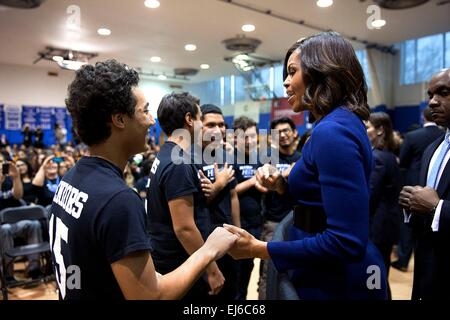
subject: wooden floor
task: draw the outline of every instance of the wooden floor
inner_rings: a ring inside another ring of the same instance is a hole
[[[19,288],[11,289],[10,292],[9,299],[14,300],[57,300],[56,282],[50,282],[52,283],[38,285],[32,288]],[[410,300],[411,294],[413,270],[412,262],[408,272],[401,272],[391,267],[389,280],[391,287],[393,300]],[[255,259],[255,265],[250,280],[247,299],[250,300],[257,300],[258,298],[257,286],[259,275],[259,259]]]

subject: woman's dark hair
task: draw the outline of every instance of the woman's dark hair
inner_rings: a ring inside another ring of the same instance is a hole
[[[309,109],[315,110],[316,113],[323,116],[331,112],[334,108],[344,105],[350,110],[363,120],[369,119],[370,110],[367,101],[367,86],[362,68],[357,58],[351,43],[335,32],[324,32],[298,41],[288,50],[285,58],[283,74],[285,80],[287,76],[287,63],[289,58],[294,51],[299,50],[300,54],[301,66],[305,88],[305,93],[303,97],[303,104]]]
[[[395,153],[398,148],[398,146],[394,138],[393,131],[393,127],[391,119],[387,113],[383,112],[376,112],[370,114],[369,120],[373,126],[377,129],[382,127],[384,131],[384,136],[382,140],[379,141],[375,148],[382,150],[387,150]]]
[[[31,164],[28,160],[29,159],[21,158],[20,158],[16,161],[20,161],[24,162],[27,168],[27,174],[29,178],[33,178],[34,174],[32,165]]]
[[[200,100],[186,92],[182,93],[174,93],[168,94],[163,97],[158,108],[157,113],[159,124],[166,135],[171,135],[176,129],[180,129],[184,127],[186,114],[189,112],[194,119],[196,117],[199,109]]]
[[[95,63],[95,66],[89,65],[84,66],[76,72],[75,80],[70,84],[66,101],[67,107],[72,117],[75,131],[82,141],[88,146],[98,144],[103,142],[111,135],[111,116],[115,114],[127,114],[130,118],[134,116],[135,108],[137,101],[132,89],[138,85],[139,80],[139,76],[136,71],[124,64],[120,63],[115,60],[106,60],[108,61]]]

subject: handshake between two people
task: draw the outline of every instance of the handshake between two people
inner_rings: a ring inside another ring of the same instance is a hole
[[[224,227],[217,227],[209,236],[204,245],[205,247],[213,252],[214,260],[219,259],[228,253],[236,260],[254,258],[258,258],[266,260],[270,258],[267,249],[267,242],[261,241],[256,238],[245,230],[232,225],[224,224]]]
[[[261,241],[257,239],[247,231],[241,228],[232,225],[224,224],[223,228],[218,226],[208,238],[205,244],[216,250],[216,259],[218,259],[227,253],[231,255],[235,260],[241,259],[258,258],[266,260],[270,259],[267,248],[267,242]],[[282,173],[270,164],[266,164],[258,169],[253,179],[254,179],[254,187],[261,192],[267,192],[271,191],[283,194],[287,191],[287,177],[292,167],[288,170]],[[226,164],[224,168],[220,174],[216,164],[214,168],[217,179],[223,183],[229,183],[233,178],[234,174],[234,170]],[[201,172],[202,187],[207,197],[217,192],[210,181]]]

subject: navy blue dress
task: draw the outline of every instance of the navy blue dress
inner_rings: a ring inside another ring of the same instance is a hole
[[[380,253],[368,239],[369,223],[369,184],[372,165],[372,150],[364,124],[355,114],[344,107],[338,107],[316,124],[311,137],[304,147],[302,157],[297,161],[288,178],[289,192],[298,204],[320,208],[325,212],[327,226],[323,233],[310,234],[292,225],[289,231],[289,241],[268,243],[268,251],[278,271],[288,272],[297,291],[300,299],[387,299],[387,284],[385,267]]]

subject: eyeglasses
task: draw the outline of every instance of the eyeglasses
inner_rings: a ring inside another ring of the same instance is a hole
[[[292,130],[291,128],[287,128],[279,130],[279,134],[281,135],[282,134],[289,134],[293,131]]]

